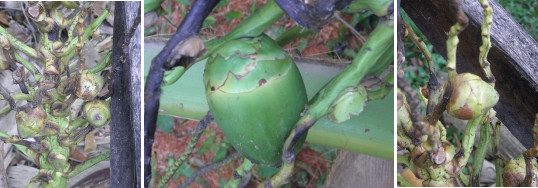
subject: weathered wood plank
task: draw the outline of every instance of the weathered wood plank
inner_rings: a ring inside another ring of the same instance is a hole
[[[132,82],[132,77],[140,75],[140,71],[136,69],[136,65],[140,63],[140,58],[138,58],[135,50],[131,50],[129,55],[123,62],[121,59],[124,53],[123,44],[126,39],[130,29],[129,25],[133,23],[133,13],[135,18],[139,10],[140,2],[115,2],[115,13],[113,41],[113,50],[111,58],[112,64],[112,69],[117,71],[113,74],[111,84],[112,88],[111,101],[110,140],[111,151],[110,154],[110,187],[140,187],[140,177],[138,168],[139,164],[140,154],[135,152],[140,146],[135,139],[136,131],[140,132],[140,106],[136,105],[140,99],[140,89],[134,84],[141,84]],[[129,48],[134,48],[136,44],[129,43]],[[132,65],[135,69],[131,69]]]
[[[347,151],[341,150],[335,160],[328,177],[325,187],[344,187],[367,188],[373,187],[384,188],[394,187],[394,162],[389,160],[379,158]]]
[[[535,115],[538,111],[538,45],[512,17],[496,1],[489,1],[494,11],[491,33],[492,48],[489,53],[488,59],[491,64],[491,70],[497,80],[495,89],[500,93],[500,102],[493,108],[497,111],[497,115],[512,133],[526,148],[533,147],[533,142],[531,129],[533,125]],[[454,24],[456,20],[448,4],[448,0],[403,0],[401,6],[434,46],[434,50],[446,58],[446,39],[450,26]],[[462,7],[469,18],[469,26],[459,35],[460,41],[457,51],[457,69],[458,73],[471,72],[484,78],[484,74],[478,62],[479,47],[481,43],[480,26],[482,22],[482,9],[477,0],[461,0]]]

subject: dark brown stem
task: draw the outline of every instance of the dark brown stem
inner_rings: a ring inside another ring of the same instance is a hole
[[[402,90],[406,96],[408,103],[410,107],[410,116],[413,123],[413,127],[415,128],[410,130],[410,134],[415,138],[418,138],[424,134],[432,136],[433,132],[433,128],[431,131],[430,125],[422,121],[422,116],[420,106],[420,102],[417,95],[415,91],[408,82],[404,75],[401,71],[398,71],[397,78],[397,82],[398,88]]]
[[[4,96],[5,101],[6,99],[11,109],[14,110],[16,109],[16,105],[15,101],[8,92],[6,88],[4,88],[1,84],[0,87],[0,95]]]
[[[434,108],[427,118],[427,122],[428,121],[430,125],[436,125],[437,122],[445,110],[451,95],[452,91],[452,86],[449,84],[447,84],[446,89],[445,87],[444,92],[441,99],[440,100]]]

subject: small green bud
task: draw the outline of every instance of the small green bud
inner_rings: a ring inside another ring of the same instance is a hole
[[[47,122],[47,115],[44,109],[40,107],[35,107],[30,109],[28,113],[24,111],[20,111],[16,113],[17,130],[21,138],[28,138],[41,136],[52,135],[58,132],[58,127],[54,127],[51,123]]]
[[[94,100],[92,101],[86,102],[83,107],[83,111],[85,115],[85,119],[91,124],[96,127],[101,127],[107,123],[110,119],[110,109],[109,105],[106,101],[100,100]]]
[[[366,89],[362,85],[357,87],[350,87],[341,92],[340,96],[333,103],[330,108],[330,111],[328,115],[329,120],[336,123],[340,123],[349,120],[353,115],[357,115],[363,111],[367,97]]]
[[[83,70],[78,80],[77,88],[76,92],[76,96],[80,98],[85,100],[89,100],[95,98],[99,93],[104,86],[104,78],[99,75],[92,73],[87,70]]]
[[[519,156],[507,162],[503,169],[502,177],[503,179],[503,186],[508,187],[514,187],[523,186],[523,184],[526,174],[526,166],[525,161],[523,155],[519,155]],[[536,181],[538,178],[538,165],[535,158],[532,158],[531,161],[533,173],[532,181],[531,185],[532,187],[536,187],[538,186],[538,182]]]
[[[69,163],[68,162],[67,157],[59,153],[55,152],[50,152],[47,157],[47,160],[50,165],[57,171],[61,171],[59,172],[66,170],[66,165],[67,167]]]
[[[456,76],[453,85],[453,90],[449,102],[447,106],[447,111],[450,115],[459,119],[468,120],[476,117],[489,111],[499,100],[499,96],[497,92],[494,87],[485,82],[479,77],[473,74],[469,73],[464,73]]]

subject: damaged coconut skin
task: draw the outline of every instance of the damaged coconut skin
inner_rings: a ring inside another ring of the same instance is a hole
[[[205,69],[203,81],[205,85],[207,98],[210,109],[218,125],[233,146],[252,162],[267,166],[278,166],[281,162],[282,148],[287,135],[299,118],[307,102],[307,96],[303,81],[298,69],[292,60],[278,44],[264,34],[262,37],[236,39],[222,44],[209,58]],[[304,142],[306,137],[302,137],[300,143]]]

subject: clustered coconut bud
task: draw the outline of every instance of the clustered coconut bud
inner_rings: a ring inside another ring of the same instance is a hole
[[[450,100],[447,106],[447,112],[452,116],[461,119],[468,120],[476,117],[489,111],[499,100],[499,96],[497,92],[494,87],[485,82],[479,77],[473,74],[469,73],[464,73],[456,76],[453,82],[453,89]]]
[[[109,105],[106,101],[100,100],[95,100],[87,102],[86,102],[83,107],[83,111],[85,116],[85,119],[91,124],[96,127],[101,127],[107,123],[109,121],[110,117],[110,109]]]
[[[76,96],[80,98],[85,100],[89,100],[95,98],[99,93],[103,87],[104,85],[104,78],[99,75],[92,73],[87,70],[83,70],[78,80],[77,88],[76,92]]]
[[[531,185],[523,185],[525,179],[526,173],[526,167],[525,160],[523,156],[524,155],[519,155],[519,156],[507,162],[503,169],[502,177],[503,179],[503,186],[508,187],[529,186],[533,187],[537,187],[538,186],[538,182],[536,181],[538,178],[538,165],[535,158],[531,159],[532,168],[533,174],[532,181]]]
[[[27,114],[25,111],[20,111],[16,113],[16,117],[17,129],[20,137],[22,138],[26,138],[35,137],[35,135],[39,133],[45,126],[47,115],[45,111],[42,107],[32,107]]]

